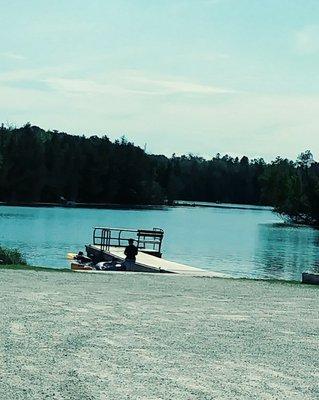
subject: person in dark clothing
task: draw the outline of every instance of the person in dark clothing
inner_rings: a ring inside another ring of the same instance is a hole
[[[89,257],[85,256],[83,252],[81,251],[79,251],[77,255],[73,256],[75,257],[73,258],[81,263],[87,263],[92,261]]]
[[[134,245],[134,240],[132,239],[130,239],[128,240],[129,244],[125,249],[124,253],[126,257],[125,261],[124,261],[123,265],[126,269],[127,270],[133,270],[138,252],[138,248]]]

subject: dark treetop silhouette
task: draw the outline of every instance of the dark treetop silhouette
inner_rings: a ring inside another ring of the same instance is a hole
[[[278,157],[272,163],[265,163],[263,159],[250,160],[245,156],[241,158],[217,155],[208,160],[190,154],[179,157],[173,156],[169,158],[162,155],[150,155],[124,138],[111,142],[107,136],[100,137],[94,136],[89,137],[69,135],[58,131],[44,131],[38,127],[27,124],[20,128],[0,126],[0,200],[6,202],[59,202],[61,198],[73,201],[91,203],[148,204],[172,203],[175,199],[186,199],[190,201],[200,201],[271,205],[280,213],[287,216],[295,222],[319,224],[319,164],[314,162],[309,151],[302,154],[296,162]]]

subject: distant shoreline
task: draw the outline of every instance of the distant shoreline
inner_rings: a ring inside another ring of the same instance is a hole
[[[0,202],[0,206],[23,207],[45,208],[49,207],[68,208],[80,208],[103,209],[109,209],[132,208],[141,209],[152,208],[159,208],[168,207],[165,204],[161,205],[126,204],[108,203],[82,203],[70,202],[70,204],[57,203],[47,202]]]
[[[179,200],[174,203],[174,206],[181,207],[200,207],[215,208],[230,209],[251,210],[268,210],[273,211],[273,207],[269,206],[255,205],[244,204],[226,203],[220,203],[192,201],[187,201]]]
[[[273,211],[273,207],[269,206],[250,205],[244,204],[220,203],[216,203],[192,201],[177,200],[172,204],[159,204],[155,205],[149,204],[129,204],[107,203],[84,203],[70,202],[65,204],[61,203],[45,202],[0,202],[0,206],[25,207],[45,208],[49,207],[70,208],[106,209],[119,209],[123,208],[138,209],[161,209],[171,207],[192,207],[215,208],[227,209],[248,210],[266,210]]]

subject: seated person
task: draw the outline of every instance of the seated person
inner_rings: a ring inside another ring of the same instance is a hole
[[[134,241],[133,239],[129,239],[128,241],[129,245],[125,248],[124,254],[126,255],[126,258],[123,264],[122,264],[125,269],[129,271],[135,270],[134,269],[135,264],[136,260],[136,257],[138,253],[138,248],[134,245]]]

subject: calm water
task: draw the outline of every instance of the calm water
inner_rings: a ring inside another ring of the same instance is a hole
[[[0,211],[0,244],[20,249],[26,256],[29,263],[40,266],[61,267],[69,266],[65,257],[67,252],[76,252],[91,242],[92,227],[99,226],[142,228],[162,227],[165,231],[163,250],[165,258],[210,270],[226,273],[236,277],[291,279],[299,280],[302,271],[309,270],[319,272],[319,231],[309,228],[284,225],[275,214],[268,210],[250,210],[203,208],[192,207],[188,208],[171,208],[152,210],[112,210],[56,208],[7,207],[1,206]]]

